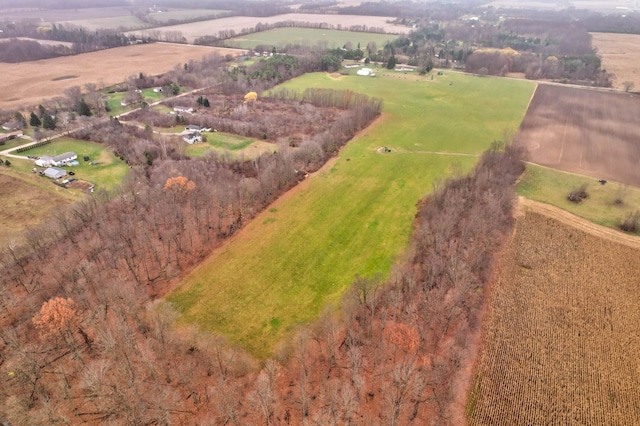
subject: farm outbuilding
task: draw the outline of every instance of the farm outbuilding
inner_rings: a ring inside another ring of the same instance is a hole
[[[56,180],[61,178],[67,175],[66,171],[59,168],[53,167],[49,167],[44,171],[44,175],[52,179]]]
[[[375,76],[373,69],[369,68],[362,68],[356,71],[357,75],[364,76]]]

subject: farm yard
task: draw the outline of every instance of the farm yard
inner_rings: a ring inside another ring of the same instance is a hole
[[[237,16],[177,25],[161,27],[157,30],[177,32],[181,33],[186,39],[188,43],[193,43],[196,38],[208,35],[217,35],[219,31],[227,31],[232,30],[236,32],[249,28],[254,28],[258,21],[263,24],[271,24],[288,21],[299,22],[306,22],[314,24],[328,24],[336,29],[345,28],[356,25],[382,28],[389,34],[407,34],[412,28],[393,24],[387,22],[396,19],[392,17],[387,17],[352,15],[333,15],[311,14],[292,13],[267,17],[262,17],[258,20],[254,17]],[[149,34],[147,29],[125,33],[143,37]]]
[[[570,88],[553,85],[539,85],[536,91],[515,142],[526,146],[530,153],[530,162],[554,168],[640,187],[640,175],[637,170],[640,159],[640,146],[637,142],[640,138],[640,128],[637,124],[637,118],[640,113],[640,103],[637,95]]]
[[[25,151],[22,155],[27,155],[38,156],[48,155],[52,156],[71,151],[76,153],[78,156],[79,165],[65,168],[75,172],[77,178],[97,184],[100,189],[112,189],[119,185],[129,171],[129,169],[124,162],[119,159],[108,149],[104,146],[96,143],[77,140],[69,138],[58,138],[51,143],[46,145]],[[13,167],[17,170],[25,172],[30,172],[34,166],[32,160],[24,160],[12,159]],[[84,156],[90,157],[90,161],[83,161]]]
[[[348,144],[335,159],[280,198],[195,269],[176,290],[167,297],[182,313],[182,322],[221,333],[259,357],[269,356],[279,341],[299,324],[314,319],[327,304],[336,304],[356,276],[386,276],[397,257],[406,248],[418,199],[431,187],[446,176],[468,171],[477,160],[475,156],[508,131],[514,131],[521,121],[534,87],[531,82],[480,78],[458,74],[446,76],[446,83],[425,78],[421,81],[380,78],[345,77],[335,78],[323,73],[302,76],[283,85],[291,89],[302,90],[312,87],[354,90],[385,99],[383,116]],[[462,117],[463,125],[449,126],[446,117]],[[382,153],[379,148],[386,145],[392,152]]]
[[[311,46],[320,44],[325,45],[329,48],[337,48],[342,47],[347,43],[351,43],[354,49],[360,43],[361,49],[364,50],[369,42],[374,42],[379,46],[383,46],[388,41],[395,39],[394,35],[320,29],[304,28],[278,28],[257,33],[249,34],[232,38],[225,41],[225,45],[229,47],[249,49],[253,49],[260,45],[267,46],[274,46],[279,49],[289,44],[295,44]]]
[[[74,86],[82,86],[88,83],[97,83],[101,88],[123,82],[131,75],[142,73],[152,75],[164,73],[177,65],[181,65],[191,60],[200,60],[204,56],[216,53],[223,55],[227,54],[240,55],[243,51],[229,49],[200,46],[158,43],[129,46],[71,56],[16,64],[0,63],[0,75],[4,76],[0,83],[0,108],[5,109],[18,108],[41,103],[43,98],[62,96],[65,89]]]
[[[467,407],[469,425],[525,424],[640,424],[640,403],[637,392],[640,381],[640,371],[637,367],[637,353],[640,346],[640,334],[635,320],[639,303],[637,259],[640,253],[640,243],[637,238],[625,245],[617,237],[595,236],[525,207],[524,216],[518,218],[514,235],[506,250],[499,278],[494,284],[488,303],[488,319],[474,385]]]
[[[600,33],[591,33],[593,46],[597,48],[598,54],[602,59],[603,70],[604,69],[613,74],[612,81],[615,88],[624,89],[624,82],[633,82],[636,90],[640,90],[640,35],[632,34]]]

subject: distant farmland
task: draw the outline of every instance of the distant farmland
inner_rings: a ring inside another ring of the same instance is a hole
[[[593,46],[598,49],[598,54],[602,59],[602,68],[606,70],[614,75],[613,80],[614,87],[623,88],[623,83],[627,81],[633,82],[635,86],[634,91],[640,90],[640,35],[636,34],[591,33]]]
[[[179,31],[191,44],[196,38],[207,35],[217,35],[219,31],[233,30],[239,33],[242,29],[255,27],[257,23],[270,24],[289,21],[298,22],[307,22],[315,24],[321,24],[325,23],[336,27],[347,28],[354,25],[365,25],[369,27],[382,27],[387,33],[396,34],[407,34],[411,29],[410,27],[395,25],[388,22],[396,19],[392,17],[386,17],[351,15],[332,15],[312,14],[293,13],[268,17],[252,17],[238,16],[171,26],[167,26],[155,29],[163,31]],[[144,30],[128,32],[142,37],[149,33]]]
[[[595,236],[534,212],[528,212],[525,217],[519,219],[500,276],[488,301],[489,316],[474,387],[469,399],[467,410],[470,425],[531,425],[542,424],[565,425],[640,425],[640,399],[637,391],[640,386],[640,373],[637,356],[640,345],[640,327],[637,319],[640,302],[638,259],[640,255],[640,238],[623,246],[612,237]]]
[[[640,127],[637,123],[640,116],[640,99],[637,95],[606,92],[549,85],[539,85],[534,96],[516,141],[526,146],[530,152],[530,161],[539,164],[558,169],[616,181],[640,187],[640,174],[637,167],[640,162]]]
[[[143,73],[151,75],[161,74],[180,64],[193,60],[200,60],[203,56],[218,52],[223,55],[228,53],[241,55],[242,51],[219,48],[173,44],[155,43],[123,47],[72,56],[14,64],[0,63],[0,108],[9,109],[27,105],[38,105],[43,99],[63,95],[64,89],[73,86],[82,86],[87,83],[95,83],[102,87],[125,81],[128,76]]]
[[[360,42],[362,51],[366,51],[366,47],[369,42],[375,42],[378,47],[382,47],[388,41],[395,40],[396,36],[388,34],[381,34],[345,31],[301,28],[280,28],[232,38],[225,41],[225,45],[229,47],[235,47],[247,49],[252,49],[259,45],[275,46],[276,48],[280,48],[290,44],[297,44],[311,46],[321,43],[326,43],[327,48],[343,47],[347,42],[351,43],[355,50]]]
[[[481,78],[444,72],[446,75],[409,80],[380,77],[341,77],[318,73],[306,75],[289,82],[284,86],[298,90],[313,87],[352,90],[383,98],[385,102],[383,117],[346,146],[337,158],[278,200],[199,266],[168,298],[182,313],[182,320],[225,335],[233,342],[241,344],[259,358],[270,355],[275,345],[298,324],[312,320],[328,304],[337,303],[356,276],[387,275],[399,254],[406,248],[418,199],[430,191],[435,183],[451,174],[467,172],[477,160],[476,156],[509,131],[518,128],[535,85],[527,81]],[[392,151],[385,153],[381,148],[386,146]]]

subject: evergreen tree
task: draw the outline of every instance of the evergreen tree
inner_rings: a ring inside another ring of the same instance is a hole
[[[387,64],[386,68],[389,69],[394,69],[396,64],[396,59],[394,55],[390,56],[388,61]]]
[[[207,108],[211,107],[210,106],[210,103],[208,99],[209,98],[204,98],[203,102],[203,106]]]
[[[34,127],[38,127],[42,124],[41,121],[35,113],[31,112],[30,119],[30,125]]]
[[[78,114],[82,116],[90,116],[92,115],[91,110],[89,106],[84,99],[85,98],[81,98],[78,104],[77,111]]]
[[[45,113],[42,122],[43,128],[51,130],[55,129],[56,125],[55,121],[51,116],[49,113]]]

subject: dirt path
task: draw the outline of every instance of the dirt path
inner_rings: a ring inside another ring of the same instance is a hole
[[[577,229],[595,236],[614,242],[626,245],[633,248],[640,249],[640,237],[630,235],[614,229],[605,227],[586,220],[554,206],[527,199],[523,197],[519,197],[518,212],[522,215],[527,210],[542,214]]]

